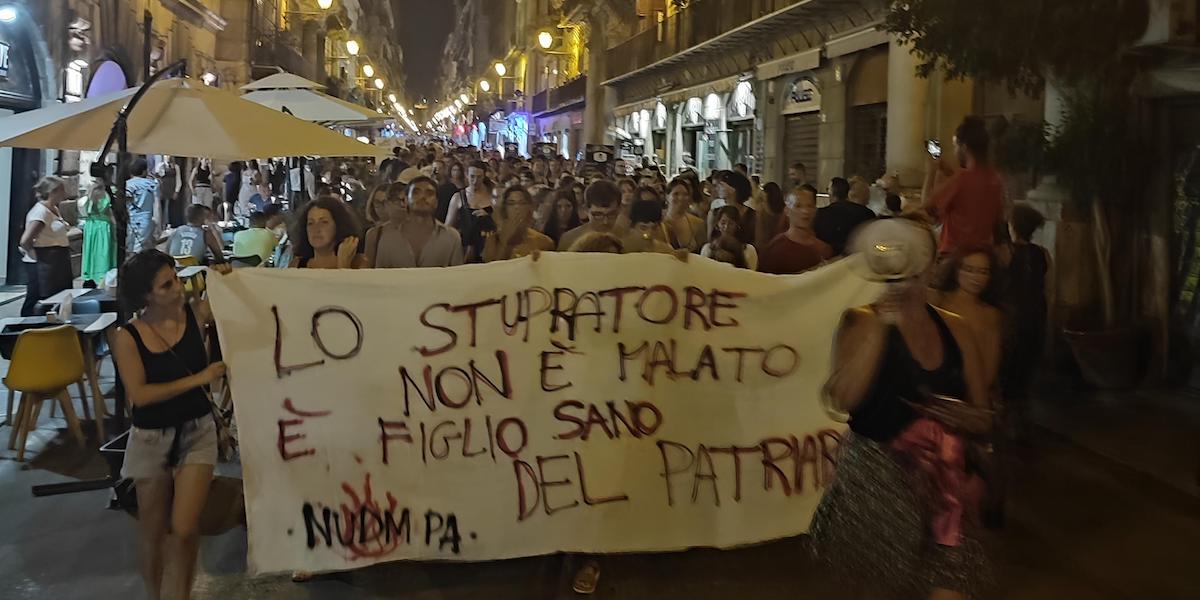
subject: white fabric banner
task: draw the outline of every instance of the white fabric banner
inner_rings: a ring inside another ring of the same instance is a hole
[[[231,378],[243,461],[252,572],[343,570],[398,559],[487,560],[568,551],[595,553],[679,550],[698,546],[731,547],[804,533],[829,476],[842,426],[828,418],[819,395],[829,368],[832,336],[843,309],[871,300],[877,288],[851,275],[846,260],[800,276],[779,277],[740,270],[695,256],[687,264],[667,255],[546,254],[530,259],[443,269],[348,271],[244,269],[224,277],[211,276],[209,289]]]

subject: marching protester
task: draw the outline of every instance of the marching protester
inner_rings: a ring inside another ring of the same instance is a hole
[[[671,245],[661,240],[663,228],[663,210],[661,202],[655,199],[649,200],[639,200],[633,203],[630,209],[631,226],[627,233],[623,236],[622,243],[625,253],[647,252],[656,253],[673,254],[675,250]]]
[[[849,418],[849,432],[840,442],[836,473],[813,518],[810,530],[816,555],[844,587],[848,597],[909,598],[972,598],[988,575],[982,546],[972,536],[964,515],[968,501],[963,434],[987,433],[991,422],[983,364],[969,325],[956,315],[928,305],[926,297],[935,252],[932,234],[926,227],[908,219],[888,219],[859,231],[859,247],[898,255],[902,260],[868,261],[867,265],[903,266],[898,272],[876,272],[887,287],[875,303],[847,310],[835,335],[832,369],[824,391],[829,410]]]
[[[376,224],[381,221],[382,214],[388,198],[391,186],[396,184],[384,183],[380,183],[371,189],[366,202],[362,207],[362,213],[355,215],[361,218],[364,225],[369,227]]]
[[[816,200],[817,190],[807,183],[789,192],[785,202],[786,218],[789,225],[787,231],[774,237],[764,248],[760,259],[759,270],[766,273],[779,274],[796,274],[813,268],[834,256],[833,249],[817,237],[813,229],[813,222],[817,213]]]
[[[556,189],[553,194],[553,211],[547,221],[543,232],[555,242],[556,246],[566,232],[582,225],[579,215],[580,210],[574,193],[569,187]]]
[[[495,222],[492,216],[494,184],[487,177],[488,165],[480,161],[475,161],[467,169],[467,186],[452,198],[449,205],[445,225],[456,229],[460,235],[468,262],[475,262],[482,252],[486,236],[495,230]]]
[[[33,189],[37,199],[26,215],[24,231],[20,239],[19,246],[28,279],[26,294],[21,311],[22,316],[33,316],[39,301],[72,287],[74,277],[72,269],[68,234],[71,226],[63,219],[59,206],[67,197],[65,180],[55,176],[44,176]]]
[[[606,180],[598,180],[587,187],[584,193],[584,200],[583,204],[588,218],[586,223],[564,233],[559,241],[558,250],[563,251],[571,249],[580,238],[589,233],[614,233],[614,228],[621,211],[621,190],[613,182]]]
[[[876,218],[876,214],[864,204],[869,200],[869,196],[864,200],[859,195],[858,200],[850,199],[851,184],[845,178],[834,177],[829,188],[830,204],[818,210],[814,225],[814,230],[818,238],[830,246],[836,255],[844,255],[847,242],[851,235],[859,226]]]
[[[458,232],[438,221],[434,216],[437,206],[437,194],[436,183],[430,178],[422,176],[414,179],[407,185],[407,204],[403,206],[389,195],[388,204],[388,221],[372,230],[367,243],[368,265],[377,268],[446,267],[464,264],[464,252],[462,242]]]
[[[988,247],[993,244],[997,225],[1003,221],[1004,201],[1004,186],[1002,177],[990,162],[990,138],[983,119],[968,115],[957,128],[954,139],[956,162],[952,162],[945,153],[928,161],[923,188],[924,207],[941,223],[942,228],[938,253],[947,254],[957,250]]]
[[[297,214],[293,232],[289,236],[293,246],[293,257],[288,265],[294,268],[337,269],[354,269],[366,267],[366,259],[357,252],[359,227],[346,204],[338,198],[326,195],[306,203]]]
[[[491,262],[527,256],[538,251],[550,251],[555,249],[555,244],[552,239],[534,228],[533,199],[528,190],[522,186],[518,185],[507,188],[502,193],[495,211],[499,219],[499,230],[487,239],[482,256],[484,262]]]
[[[710,231],[718,229],[718,222],[722,215],[728,215],[732,213],[722,210],[726,207],[733,207],[737,212],[736,223],[737,227],[736,236],[743,244],[751,245],[756,242],[757,228],[757,218],[756,213],[747,203],[751,198],[753,192],[751,183],[749,179],[736,171],[723,171],[716,177],[718,193],[718,197],[724,201],[720,208],[710,211],[708,218],[708,227]],[[713,205],[718,206],[714,201]]]
[[[218,455],[218,433],[207,386],[225,376],[225,363],[210,361],[204,330],[213,320],[206,300],[188,304],[172,257],[152,249],[131,256],[121,268],[119,294],[126,307],[135,313],[135,318],[112,334],[112,354],[132,410],[132,422],[121,474],[135,482],[142,572],[149,598],[190,598],[199,547],[199,524]],[[174,577],[165,582],[164,574]]]
[[[438,186],[438,205],[436,218],[443,223],[447,221],[450,210],[451,203],[455,195],[467,187],[467,181],[462,164],[454,160],[450,160],[447,168],[445,179]]]
[[[681,176],[674,179],[667,185],[667,208],[664,220],[667,242],[676,249],[684,249],[696,254],[703,247],[706,237],[705,221],[691,212],[694,199],[694,187],[690,180]]]
[[[754,246],[744,241],[740,222],[744,220],[742,215],[736,206],[723,206],[714,212],[716,220],[715,227],[715,232],[711,240],[705,244],[701,251],[702,256],[733,265],[738,268],[753,270],[758,270],[758,255]]]

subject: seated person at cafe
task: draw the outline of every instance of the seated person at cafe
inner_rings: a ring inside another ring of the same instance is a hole
[[[206,250],[210,251],[214,262],[224,262],[221,242],[216,232],[211,229],[206,223],[210,209],[204,205],[194,204],[188,208],[186,213],[187,223],[173,231],[168,240],[168,253],[175,258],[188,256],[193,257],[200,262],[205,262]]]
[[[234,233],[233,244],[233,258],[244,258],[254,256],[259,256],[261,260],[260,264],[265,264],[271,256],[276,246],[278,239],[274,231],[268,228],[268,218],[264,213],[255,211],[250,215],[249,220],[250,228]]]

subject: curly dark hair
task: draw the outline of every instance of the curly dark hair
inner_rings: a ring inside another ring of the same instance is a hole
[[[147,249],[129,257],[120,268],[118,274],[118,298],[128,311],[132,313],[145,308],[147,295],[152,291],[154,279],[163,268],[175,268],[175,260],[167,254],[155,249]]]
[[[993,250],[989,248],[971,248],[958,250],[945,257],[937,266],[933,281],[931,285],[934,289],[945,292],[952,292],[959,288],[958,278],[959,272],[966,257],[978,254],[984,255],[988,260],[991,271],[987,285],[980,295],[980,300],[990,305],[998,307],[1002,288],[1002,274],[1000,270],[1000,262]]]
[[[356,217],[342,200],[333,196],[322,196],[305,204],[297,214],[292,230],[289,235],[293,245],[293,255],[298,258],[309,259],[314,257],[315,252],[309,241],[307,233],[307,218],[312,209],[319,208],[329,211],[333,217],[336,225],[336,230],[334,242],[335,247],[348,237],[359,235],[361,230]]]

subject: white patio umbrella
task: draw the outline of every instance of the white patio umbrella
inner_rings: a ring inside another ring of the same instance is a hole
[[[332,123],[348,123],[383,120],[389,118],[375,111],[311,89],[270,89],[264,90],[252,91],[241,96],[245,100],[251,101],[275,110],[287,109],[294,117],[308,121]]]
[[[164,79],[153,84],[130,114],[128,121],[127,151],[139,154],[161,154],[186,157],[208,157],[221,160],[237,160],[255,157],[282,156],[381,156],[379,149],[320,126],[243,99],[234,93],[211,87],[190,79]],[[133,88],[102,97],[90,98],[74,103],[58,104],[0,119],[0,147],[75,150],[98,150],[105,144],[119,113],[138,90]]]
[[[325,86],[291,73],[281,72],[276,74],[254,81],[239,88],[244,91],[249,91],[269,89],[325,89]]]

